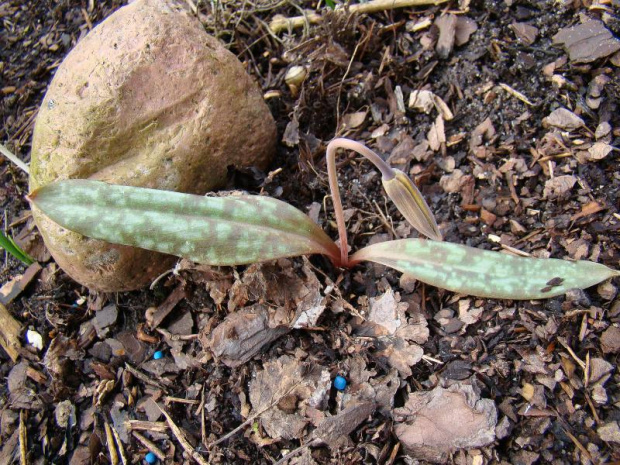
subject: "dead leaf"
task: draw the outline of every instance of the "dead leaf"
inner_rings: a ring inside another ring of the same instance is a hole
[[[495,440],[495,427],[497,423],[497,414],[495,404],[490,399],[482,399],[472,385],[457,383],[446,389],[438,386],[431,391],[411,393],[404,407],[395,410],[395,433],[407,453],[412,457],[445,464],[450,453],[456,450],[480,447],[490,444]]]
[[[550,180],[546,181],[545,186],[543,192],[543,197],[549,199],[557,198],[562,196],[571,190],[576,183],[577,179],[575,176],[569,175],[564,175],[562,176],[557,176]]]
[[[346,114],[342,117],[342,121],[343,129],[353,129],[357,128],[363,124],[366,119],[368,111],[360,111],[352,113]]]
[[[415,141],[408,134],[404,134],[401,140],[398,144],[392,151],[388,159],[388,163],[394,166],[394,165],[403,167],[412,159],[414,150],[416,146]]]
[[[588,150],[588,157],[587,155],[588,160],[597,161],[602,159],[606,157],[613,149],[611,145],[601,142],[595,142]]]
[[[300,141],[299,128],[299,122],[296,114],[294,114],[293,119],[289,121],[286,127],[282,138],[282,142],[289,147],[294,147],[298,145]]]
[[[543,119],[543,126],[547,127],[551,126],[570,131],[584,126],[584,121],[572,112],[564,108],[559,108]]]
[[[620,443],[620,427],[617,421],[612,421],[597,428],[597,432],[602,441],[609,442]]]
[[[256,304],[237,311],[228,315],[221,324],[212,331],[207,344],[215,356],[223,363],[230,367],[235,367],[247,362],[262,349],[265,345],[269,344],[290,330],[288,325],[278,325],[271,321],[269,309],[264,304]]]
[[[400,298],[397,299],[392,289],[388,289],[384,294],[377,298],[370,298],[370,310],[366,321],[377,324],[383,329],[378,331],[373,335],[377,336],[388,335],[394,335],[399,328],[406,323],[404,313],[408,307],[408,304],[400,302]]]
[[[388,364],[392,367],[398,370],[402,377],[407,377],[412,375],[411,367],[418,363],[422,358],[424,351],[418,344],[410,343],[400,338],[396,337],[383,337],[378,340],[377,344],[378,350],[376,354],[379,357],[385,358]]]
[[[455,31],[455,44],[459,46],[463,45],[468,42],[470,37],[478,28],[476,22],[472,19],[468,17],[464,16],[458,16]]]
[[[604,26],[603,22],[596,20],[589,20],[581,24],[567,28],[561,29],[553,38],[553,44],[562,46],[568,53],[571,61],[577,63],[589,63],[601,58],[608,56],[620,50],[620,41]]]
[[[458,193],[461,189],[465,182],[466,177],[462,170],[456,168],[451,174],[443,175],[440,179],[440,185],[446,193]]]
[[[605,330],[601,336],[600,340],[602,349],[604,354],[612,353],[616,353],[620,352],[620,328],[615,326],[611,326],[606,330]]]
[[[315,363],[300,362],[292,357],[285,355],[274,361],[265,363],[262,371],[258,372],[250,384],[249,396],[252,407],[252,415],[260,415],[262,425],[269,436],[275,439],[297,439],[301,437],[304,429],[309,421],[303,414],[307,407],[321,410],[325,408],[331,383],[328,370]],[[297,407],[292,414],[287,407],[288,412],[279,408],[278,403],[285,398],[294,399]]]
[[[470,138],[469,147],[472,153],[473,153],[480,158],[486,158],[486,150],[480,147],[486,142],[491,142],[494,138],[496,134],[496,131],[490,118],[486,118],[483,122],[478,125],[471,134]]]
[[[325,418],[312,433],[312,438],[317,439],[332,448],[337,447],[340,442],[345,438],[374,412],[376,405],[372,402],[365,401],[349,406],[344,410],[333,416]]]

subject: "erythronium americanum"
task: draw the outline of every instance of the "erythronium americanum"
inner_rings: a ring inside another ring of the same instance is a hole
[[[433,214],[412,181],[402,172],[392,168],[375,153],[363,145],[351,140],[339,138],[330,142],[327,148],[327,168],[340,241],[340,247],[305,214],[284,202],[264,196],[248,195],[221,197],[208,197],[142,188],[113,185],[91,180],[67,180],[49,184],[31,193],[29,197],[31,204],[61,226],[83,235],[113,243],[139,247],[185,258],[209,265],[240,265],[279,258],[316,253],[326,255],[336,266],[348,268],[362,261],[370,261],[387,265],[424,282],[456,292],[484,297],[515,299],[536,299],[556,296],[572,288],[586,288],[612,277],[619,276],[619,272],[594,262],[519,257],[443,242]],[[403,216],[419,231],[431,239],[405,239],[373,244],[349,256],[346,229],[336,175],[336,153],[339,148],[355,151],[368,159],[381,171],[384,188]]]

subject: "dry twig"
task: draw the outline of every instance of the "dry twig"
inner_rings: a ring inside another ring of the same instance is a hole
[[[132,431],[132,435],[151,452],[153,452],[158,458],[160,461],[164,462],[167,456],[158,448],[156,444],[148,439],[137,431]]]
[[[107,421],[104,422],[104,427],[106,435],[106,441],[110,457],[111,465],[118,465],[119,460],[111,427]]]
[[[29,167],[15,155],[6,147],[2,144],[0,144],[0,151],[6,158],[12,162],[23,171],[27,174],[29,174]]]
[[[20,458],[20,465],[27,465],[27,430],[25,424],[25,417],[24,410],[20,410],[19,423],[19,436]]]
[[[209,465],[208,461],[197,452],[192,446],[187,439],[184,433],[174,422],[170,416],[162,407],[157,404],[160,410],[165,417],[168,425],[179,442],[183,448],[195,461],[201,465]]]
[[[447,2],[449,0],[374,0],[367,3],[362,3],[351,5],[346,8],[340,7],[335,10],[336,13],[348,12],[361,14],[368,13],[374,13],[389,10],[416,6],[439,5]],[[323,21],[323,17],[317,13],[313,12],[307,12],[304,16],[289,17],[289,18],[278,16],[273,19],[268,27],[275,33],[277,33],[302,27],[308,24],[317,24]]]

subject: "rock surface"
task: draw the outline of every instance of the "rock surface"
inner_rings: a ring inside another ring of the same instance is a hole
[[[265,169],[275,148],[276,134],[275,124],[258,88],[235,57],[205,32],[200,23],[171,2],[139,0],[119,10],[90,32],[74,49],[60,66],[46,94],[36,121],[33,142],[30,184],[31,190],[54,181],[69,178],[90,178],[113,183],[200,194],[223,186],[229,166],[257,166]],[[61,228],[39,212],[34,211],[35,219],[47,245],[58,264],[75,280],[90,288],[108,292],[136,289],[145,285],[173,264],[175,257],[86,238]]]

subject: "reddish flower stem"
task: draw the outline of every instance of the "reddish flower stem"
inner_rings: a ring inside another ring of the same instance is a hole
[[[336,138],[329,143],[326,151],[327,167],[329,183],[334,209],[340,242],[339,246],[341,253],[341,261],[340,266],[345,267],[349,267],[348,250],[348,244],[346,227],[340,194],[337,180],[336,167],[336,153],[338,148],[354,151],[363,156],[373,163],[382,173],[383,179],[388,180],[394,178],[395,174],[391,167],[376,153],[362,144],[352,140],[344,138]]]

